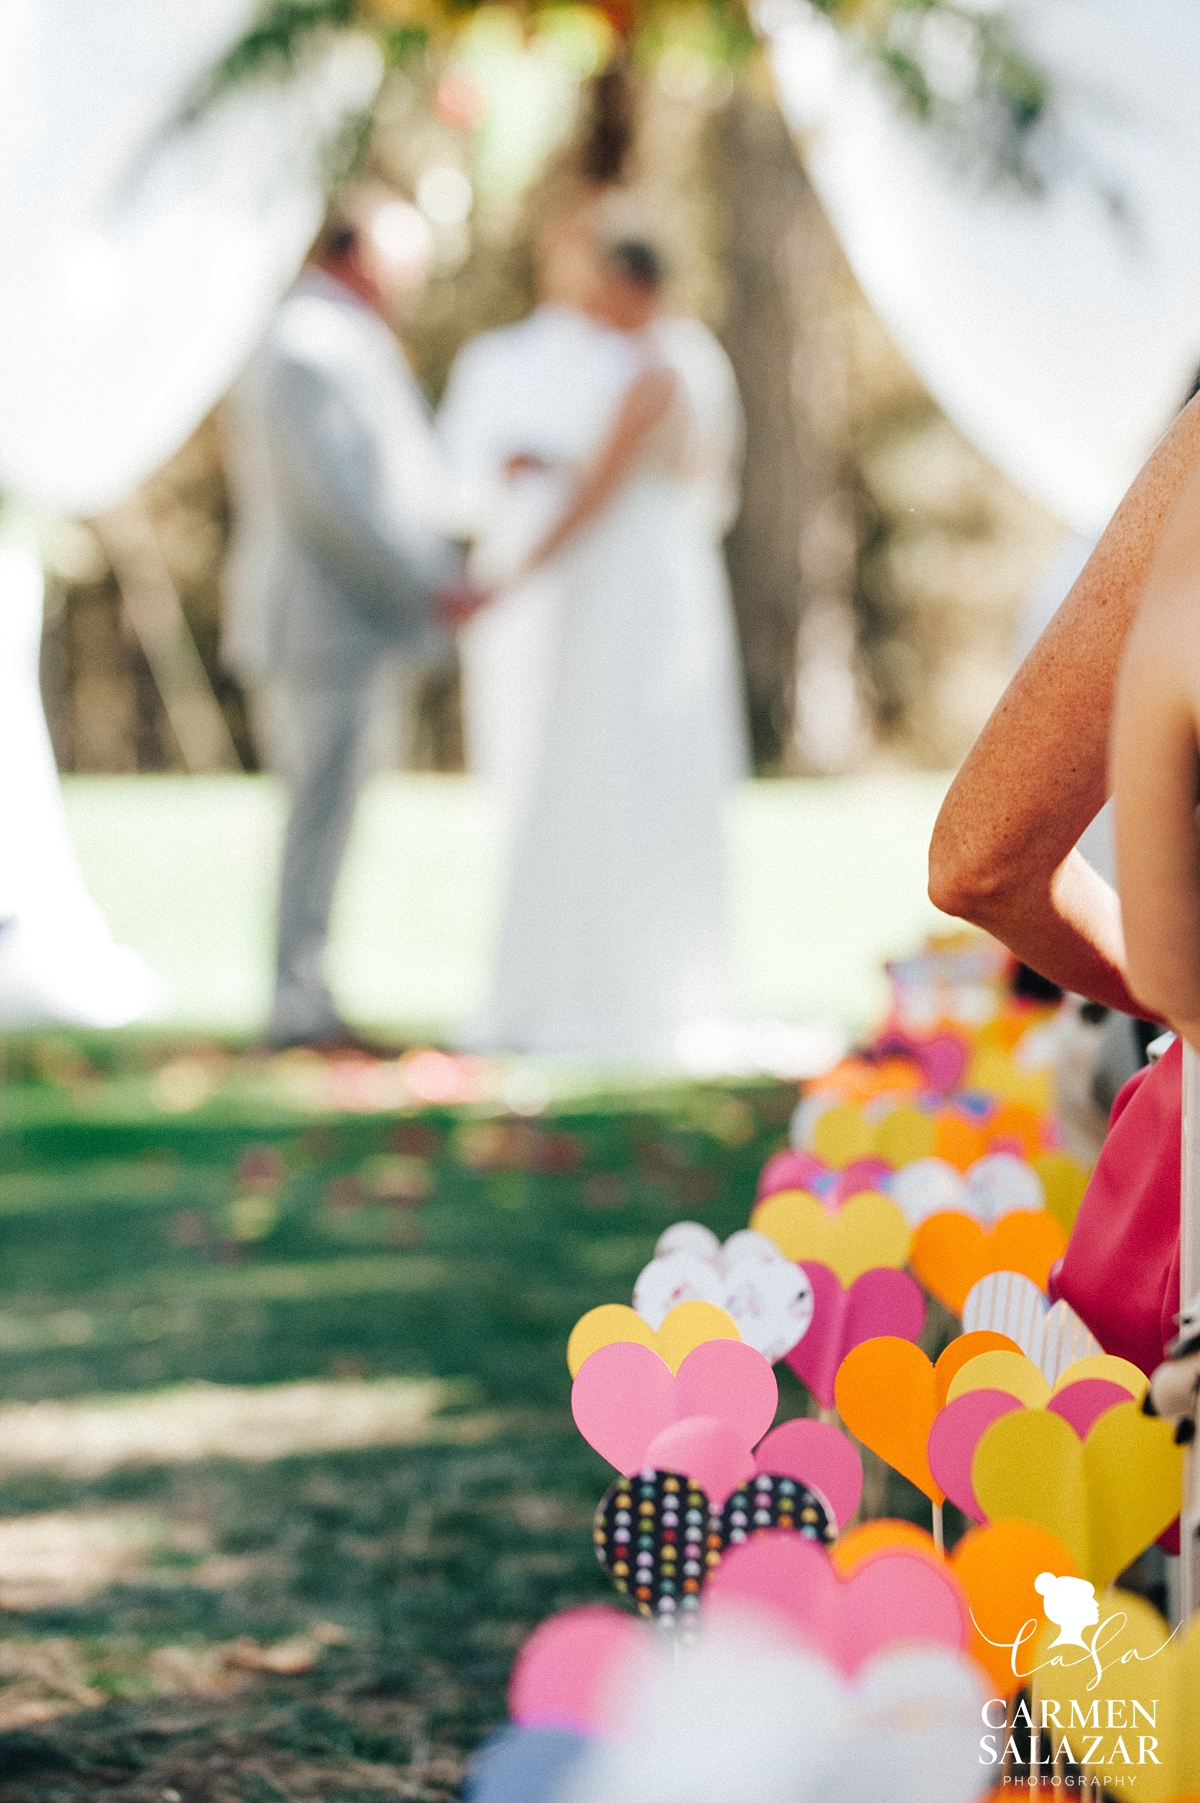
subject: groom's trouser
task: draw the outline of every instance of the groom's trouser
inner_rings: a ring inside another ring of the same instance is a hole
[[[275,991],[269,1036],[276,1042],[316,1040],[336,1034],[343,1026],[325,983],[323,964],[333,898],[361,788],[379,761],[381,714],[386,711],[388,681],[395,664],[382,657],[351,671],[341,670],[323,676],[285,677],[276,683],[272,700],[277,709],[277,755],[290,784],[291,799],[280,874]]]

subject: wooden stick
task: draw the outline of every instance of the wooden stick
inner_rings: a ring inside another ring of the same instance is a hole
[[[944,1531],[943,1502],[932,1503],[932,1530],[935,1546],[938,1552],[944,1555]]]

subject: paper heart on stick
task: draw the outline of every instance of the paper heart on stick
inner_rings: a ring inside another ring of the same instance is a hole
[[[1052,1394],[1046,1407],[1066,1420],[1081,1440],[1086,1438],[1092,1427],[1102,1414],[1129,1399],[1129,1393],[1125,1386],[1096,1378],[1061,1384]]]
[[[1042,1181],[1036,1169],[1022,1157],[1006,1152],[991,1152],[975,1162],[966,1173],[963,1198],[959,1205],[982,1223],[994,1223],[1014,1212],[1040,1212],[1046,1209],[1046,1195]]]
[[[1100,1344],[1064,1300],[1051,1305],[1040,1286],[1019,1272],[1006,1270],[988,1274],[975,1284],[964,1301],[961,1318],[965,1330],[991,1329],[1007,1334],[1040,1369],[1053,1384],[1066,1368],[1084,1357],[1102,1354]]]
[[[833,1539],[837,1529],[825,1500],[807,1486],[783,1475],[760,1474],[717,1503],[700,1486],[681,1474],[649,1468],[632,1479],[621,1479],[609,1487],[594,1513],[593,1536],[598,1562],[645,1618],[657,1618],[664,1626],[683,1626],[699,1607],[701,1592],[729,1550],[770,1531],[823,1545]]]
[[[968,1392],[947,1404],[931,1424],[927,1441],[927,1458],[933,1477],[947,1498],[971,1520],[981,1524],[987,1517],[972,1487],[971,1468],[975,1452],[984,1433],[994,1422],[1024,1406],[1019,1398],[1007,1391],[981,1387]]]
[[[756,1471],[788,1476],[815,1490],[829,1504],[839,1530],[845,1527],[858,1508],[863,1488],[863,1470],[859,1455],[847,1437],[831,1424],[810,1418],[791,1419],[770,1431],[754,1452]]]
[[[1082,1443],[1065,1419],[1047,1410],[1021,1410],[998,1419],[981,1437],[971,1465],[971,1481],[980,1506],[991,1521],[1012,1518],[1036,1522],[1062,1542],[1075,1558],[1083,1576],[1102,1590],[1173,1522],[1180,1510],[1182,1449],[1175,1445],[1170,1424],[1144,1415],[1132,1400],[1104,1412]]]
[[[986,1353],[997,1351],[1019,1352],[1019,1348],[1005,1335],[988,1330],[977,1330],[962,1333],[949,1342],[936,1361],[937,1386],[940,1406],[944,1406],[951,1393],[959,1372],[966,1366]]]
[[[836,1375],[835,1394],[838,1410],[849,1431],[925,1494],[936,1506],[943,1501],[943,1492],[932,1474],[925,1447],[939,1407],[934,1366],[919,1346],[896,1336],[882,1336],[866,1340],[848,1353]]]
[[[1006,1520],[968,1531],[954,1548],[949,1564],[967,1596],[972,1622],[971,1654],[988,1673],[998,1693],[1010,1698],[1025,1685],[1034,1662],[1029,1634],[1014,1659],[1013,1645],[1021,1634],[1043,1619],[1042,1598],[1035,1588],[1036,1577],[1048,1570],[1059,1576],[1079,1577],[1079,1566],[1059,1540],[1037,1524],[1018,1520]]]
[[[686,1473],[707,1495],[713,1506],[722,1507],[730,1492],[759,1475],[790,1479],[816,1492],[827,1505],[838,1527],[851,1520],[861,1497],[863,1478],[861,1461],[849,1439],[831,1424],[800,1418],[784,1423],[770,1431],[752,1454],[739,1434],[726,1424],[711,1417],[689,1417],[663,1429],[645,1449],[644,1468]]]
[[[819,1651],[850,1676],[877,1653],[902,1644],[940,1645],[960,1650],[969,1642],[969,1619],[964,1595],[949,1571],[904,1551],[869,1558],[847,1579],[840,1579],[823,1546],[776,1532],[729,1551],[709,1583],[705,1610],[714,1620],[729,1619],[749,1607],[777,1620],[785,1632]]]
[[[692,1416],[668,1426],[655,1436],[643,1452],[643,1469],[684,1473],[705,1492],[715,1505],[720,1506],[729,1494],[755,1474],[756,1466],[754,1455],[739,1434],[725,1422],[709,1416]]]
[[[697,1223],[681,1222],[666,1231],[657,1244],[654,1256],[634,1282],[633,1309],[653,1330],[663,1331],[681,1307],[695,1301],[718,1306],[732,1318],[742,1339],[773,1362],[797,1344],[812,1319],[813,1299],[807,1276],[764,1235],[747,1229],[735,1233],[722,1245],[715,1235]]]
[[[998,1350],[984,1353],[969,1360],[956,1373],[947,1390],[946,1403],[952,1403],[973,1390],[1004,1391],[1026,1406],[1036,1408],[1045,1406],[1050,1397],[1051,1386],[1039,1367],[1020,1351]]]
[[[1047,1408],[1067,1421],[1082,1441],[1103,1412],[1142,1394],[1147,1384],[1139,1371],[1119,1359],[1088,1359],[1068,1369],[1053,1393],[1042,1372],[1021,1354],[987,1354],[968,1361],[955,1376],[948,1389],[946,1404],[931,1427],[927,1449],[931,1471],[948,1498],[974,1521],[981,1522],[986,1516],[971,1483],[971,1465],[978,1442],[992,1422],[1019,1408]],[[1117,1382],[1100,1375],[1074,1379],[1074,1373],[1112,1368],[1126,1381]],[[1130,1390],[1129,1373],[1137,1380]]]
[[[831,1212],[835,1212],[854,1196],[861,1193],[876,1192],[888,1195],[896,1173],[892,1166],[882,1158],[871,1157],[856,1161],[836,1174],[835,1180],[828,1190],[813,1190]]]
[[[898,1337],[881,1335],[866,1340],[847,1354],[836,1376],[835,1393],[843,1422],[856,1437],[920,1488],[936,1506],[942,1501],[942,1486],[930,1467],[926,1451],[930,1430],[968,1355],[988,1353],[1001,1335],[963,1335],[945,1348],[935,1366],[921,1349]]]
[[[1022,1210],[1005,1216],[989,1229],[971,1217],[952,1211],[927,1217],[914,1231],[910,1259],[912,1270],[924,1287],[955,1315],[961,1316],[968,1296],[981,1278],[999,1271],[1017,1271],[1044,1290],[1052,1264],[1065,1252],[1066,1236],[1059,1222],[1044,1209],[1034,1212]],[[996,1328],[1017,1338],[1004,1324],[989,1320],[971,1324]]]
[[[601,1347],[617,1343],[641,1344],[655,1352],[676,1372],[686,1356],[699,1345],[715,1340],[737,1340],[741,1338],[736,1322],[723,1308],[703,1300],[688,1300],[671,1309],[656,1331],[633,1309],[621,1304],[605,1304],[588,1311],[574,1326],[567,1345],[567,1364],[573,1378],[589,1357]]]
[[[917,1283],[905,1272],[882,1268],[866,1272],[848,1288],[843,1288],[835,1273],[819,1263],[809,1262],[804,1267],[814,1290],[813,1322],[801,1342],[788,1354],[785,1362],[800,1377],[823,1409],[833,1406],[836,1374],[847,1353],[857,1345],[881,1334],[916,1341],[925,1323],[925,1301]]]
[[[902,1551],[931,1561],[940,1569],[944,1564],[944,1554],[939,1551],[930,1533],[911,1522],[888,1518],[875,1518],[856,1527],[839,1537],[830,1548],[830,1558],[840,1577],[847,1578],[867,1560],[884,1554]]]
[[[755,1349],[733,1340],[713,1340],[694,1348],[674,1374],[658,1354],[641,1344],[618,1342],[598,1348],[582,1365],[573,1384],[571,1405],[575,1421],[586,1441],[625,1476],[631,1476],[644,1466],[646,1449],[663,1430],[692,1416],[708,1416],[728,1425],[749,1450],[772,1424],[778,1401],[778,1387],[770,1364]]]
[[[1069,1406],[1077,1416],[1081,1397],[1109,1397],[1111,1404],[1131,1398],[1140,1402],[1149,1386],[1145,1374],[1128,1361],[1112,1355],[1094,1354],[1069,1364],[1052,1383],[1026,1354],[1010,1349],[1008,1357],[996,1357],[982,1350],[963,1362],[947,1388],[946,1401],[953,1401],[970,1390],[984,1388],[1006,1390],[1031,1407],[1049,1406],[1052,1397],[1061,1397],[1068,1389],[1076,1393]],[[954,1344],[965,1345],[984,1339],[983,1333],[967,1334]],[[1102,1384],[1103,1390],[1080,1389],[1084,1385]],[[1096,1406],[1095,1414],[1102,1412],[1102,1406]]]
[[[1041,1171],[1024,1159],[1004,1152],[987,1154],[971,1163],[964,1173],[944,1159],[932,1156],[917,1160],[898,1171],[887,1189],[913,1229],[932,1215],[947,1212],[967,1214],[987,1225],[1014,1211],[1039,1212],[1048,1205]]]
[[[749,1610],[736,1619],[710,1623],[688,1656],[662,1661],[655,1674],[632,1698],[624,1733],[594,1746],[582,1773],[555,1794],[582,1803],[611,1803],[615,1800],[762,1803],[963,1803],[980,1793],[979,1717],[985,1698],[980,1675],[965,1654],[943,1646],[901,1647],[870,1660],[851,1681],[817,1653],[772,1633],[772,1624]],[[548,1795],[520,1789],[486,1799],[486,1803],[549,1803]]]
[[[900,1269],[907,1263],[911,1235],[900,1209],[888,1198],[876,1192],[865,1192],[850,1198],[834,1213],[830,1213],[816,1197],[802,1192],[779,1192],[756,1205],[751,1217],[751,1228],[769,1237],[787,1258],[805,1265],[815,1261],[832,1270],[846,1287],[868,1270],[885,1267]]]
[[[822,1186],[831,1188],[835,1180],[835,1173],[812,1153],[788,1148],[775,1153],[766,1163],[760,1174],[756,1191],[756,1199],[763,1199],[777,1192],[788,1190],[799,1190],[818,1195],[822,1194]]]
[[[508,1697],[510,1718],[521,1726],[562,1727],[591,1736],[612,1731],[615,1725],[610,1710],[611,1677],[617,1666],[629,1661],[653,1663],[657,1651],[640,1624],[623,1611],[600,1605],[585,1605],[551,1617],[539,1625],[523,1643],[510,1678]]]
[[[916,1160],[897,1171],[888,1190],[912,1229],[931,1214],[963,1208],[964,1177],[957,1168],[941,1158],[932,1156]]]

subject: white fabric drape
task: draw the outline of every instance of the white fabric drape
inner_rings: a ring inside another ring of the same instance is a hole
[[[760,0],[755,17],[766,40],[782,105],[803,149],[807,169],[865,293],[926,386],[958,427],[1016,483],[1077,532],[1098,534],[1150,448],[1185,398],[1200,360],[1200,9],[1193,0],[1020,0],[1005,9],[1023,47],[1053,78],[1052,118],[1033,142],[1049,184],[1042,199],[984,186],[955,167],[933,133],[903,116],[882,78],[805,0]],[[1115,219],[1101,195],[1106,187],[1119,197],[1124,217]]]
[[[188,118],[188,101],[255,14],[254,0],[0,0],[0,493],[45,510],[75,515],[103,511],[135,488],[184,442],[246,361],[319,226],[323,203],[323,155],[348,117],[370,103],[382,74],[378,48],[357,35],[314,45],[286,79],[263,75]],[[140,961],[113,943],[84,885],[68,838],[36,683],[41,575],[28,535],[9,527],[0,562],[0,1025],[53,1020],[107,1026],[142,1017],[155,1005],[156,985]]]

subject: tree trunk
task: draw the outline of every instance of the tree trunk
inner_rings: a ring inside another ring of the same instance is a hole
[[[840,770],[860,756],[865,734],[855,672],[856,640],[853,606],[858,535],[849,466],[850,413],[844,304],[849,273],[772,98],[757,96],[743,84],[713,123],[713,177],[724,211],[728,302],[723,337],[738,379],[748,420],[743,512],[728,542],[728,557],[746,672],[753,753],[758,769]]]

